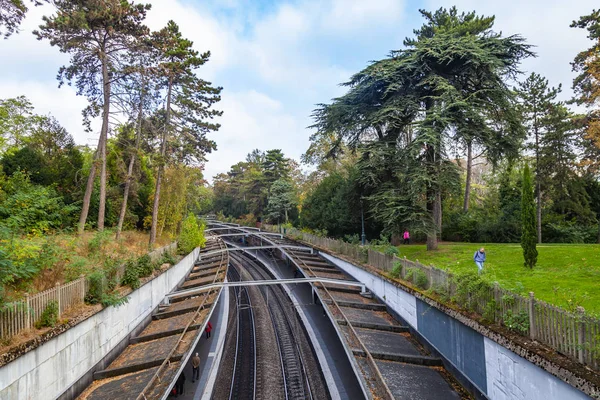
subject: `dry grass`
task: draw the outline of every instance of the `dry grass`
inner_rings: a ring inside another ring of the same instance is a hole
[[[42,250],[44,245],[52,245],[56,250],[56,254],[51,263],[45,264],[36,276],[28,282],[23,282],[13,287],[6,287],[7,300],[21,298],[25,292],[33,294],[52,288],[57,284],[68,282],[103,267],[108,260],[125,260],[138,257],[148,252],[149,233],[134,231],[122,231],[121,238],[117,241],[113,232],[108,230],[103,233],[89,231],[84,233],[81,237],[73,234],[60,234],[41,237],[26,237],[19,239],[32,255],[38,255]],[[166,235],[158,238],[153,248],[154,249],[167,245],[174,240],[170,237]]]

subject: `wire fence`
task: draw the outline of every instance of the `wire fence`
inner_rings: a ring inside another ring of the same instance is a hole
[[[264,225],[265,230],[284,233],[317,247],[324,248],[345,256],[359,263],[367,264],[386,273],[391,277],[401,279],[422,290],[434,293],[444,302],[452,302],[464,309],[479,314],[485,322],[500,324],[522,335],[551,347],[561,354],[597,370],[600,370],[600,320],[585,314],[585,310],[579,306],[576,312],[570,312],[535,298],[533,291],[525,296],[503,289],[496,283],[492,284],[467,276],[454,275],[450,272],[393,255],[379,252],[359,245],[306,233],[293,228],[287,228],[285,232],[277,226]]]
[[[44,311],[52,301],[56,302],[58,309],[58,317],[60,318],[63,313],[73,306],[83,303],[88,290],[88,279],[82,274],[78,279],[64,284],[57,284],[55,287],[33,295],[26,294],[24,299],[4,305],[0,311],[0,340],[6,340],[26,330],[33,328],[40,319]],[[157,260],[166,252],[172,253],[176,251],[177,243],[176,242],[148,253],[153,263]],[[123,277],[125,265],[123,263],[117,271],[118,282]]]

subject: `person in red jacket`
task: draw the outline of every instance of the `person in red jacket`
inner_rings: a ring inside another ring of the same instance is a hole
[[[210,321],[209,321],[205,329],[207,339],[210,338],[212,327],[212,325]]]

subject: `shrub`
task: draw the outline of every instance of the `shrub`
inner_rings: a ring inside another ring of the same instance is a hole
[[[418,288],[422,289],[426,289],[428,284],[428,280],[427,276],[421,269],[415,268],[407,268],[405,279],[408,281],[412,281]]]
[[[88,249],[90,253],[94,254],[98,253],[102,251],[105,245],[111,241],[113,232],[111,230],[105,229],[106,230],[96,232],[93,237],[88,243]]]
[[[390,272],[390,276],[395,279],[399,278],[401,275],[402,266],[400,262],[395,262],[392,271]]]
[[[88,276],[88,280],[89,286],[88,293],[86,294],[85,301],[90,304],[96,304],[101,302],[102,297],[106,290],[106,278],[103,271],[95,271]]]
[[[387,255],[394,255],[398,256],[400,252],[399,252],[398,248],[394,246],[389,245],[385,247],[384,253]]]
[[[487,298],[489,292],[493,290],[492,284],[483,280],[476,272],[467,272],[463,273],[458,273],[452,276],[452,280],[456,288],[454,297],[452,300],[462,307],[470,311],[475,311],[475,304],[477,304],[477,300],[481,298]]]
[[[58,302],[53,300],[49,302],[41,315],[40,319],[36,323],[35,325],[37,329],[44,327],[54,327],[58,321],[58,317],[59,311],[58,306]]]
[[[168,264],[174,265],[178,262],[174,254],[170,252],[166,251],[162,255],[157,265],[158,268],[163,264],[167,263]]]
[[[178,249],[180,253],[185,254],[189,253],[195,249],[196,247],[203,246],[205,242],[204,231],[200,226],[195,216],[191,212],[186,218],[183,223],[182,229],[178,241]]]
[[[528,314],[524,311],[522,311],[517,314],[513,314],[512,310],[510,309],[506,311],[503,317],[504,323],[505,326],[514,331],[523,335],[527,335],[529,331],[529,318]]]
[[[103,307],[114,306],[119,306],[128,302],[128,297],[126,296],[121,296],[117,293],[113,292],[109,293],[107,293],[103,294],[102,298],[100,303],[101,303]]]
[[[154,269],[154,266],[150,257],[148,254],[146,254],[137,259],[137,269],[140,277],[146,277],[151,275]]]
[[[140,287],[140,282],[140,278],[139,280],[140,275],[137,262],[132,260],[128,260],[125,265],[123,279],[122,277],[121,284],[127,286],[134,290]]]

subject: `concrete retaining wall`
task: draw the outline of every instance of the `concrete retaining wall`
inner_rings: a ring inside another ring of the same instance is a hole
[[[118,307],[108,307],[99,312],[63,333],[6,365],[0,369],[0,399],[52,399],[56,398],[78,381],[109,354],[113,348],[123,341],[141,322],[149,316],[167,294],[181,282],[192,268],[200,250],[196,249],[177,264],[159,276],[145,284],[130,294],[128,303]]]
[[[354,278],[364,283],[372,292],[386,303],[390,310],[396,313],[402,318],[436,351],[441,355],[481,393],[493,400],[512,400],[589,399],[590,397],[539,367],[495,342],[450,316],[432,307],[388,281],[346,261],[322,252],[321,254]]]

